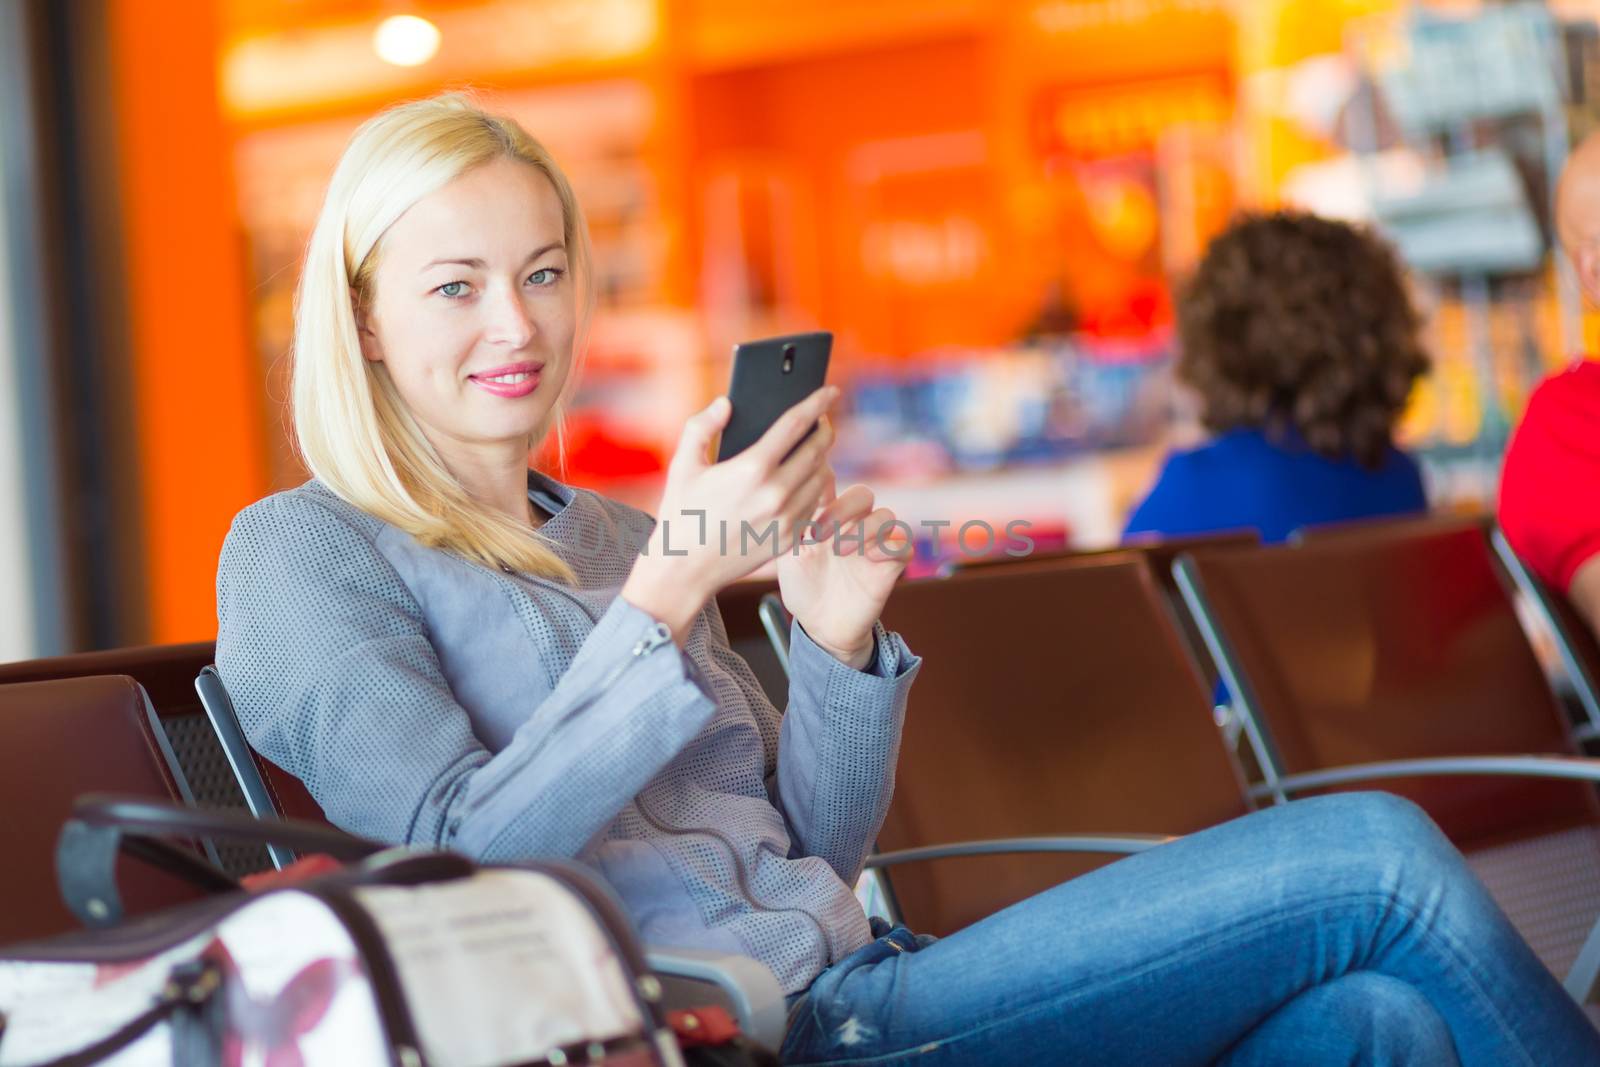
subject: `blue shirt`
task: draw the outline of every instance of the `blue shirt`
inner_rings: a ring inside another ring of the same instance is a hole
[[[1408,455],[1391,447],[1381,466],[1371,471],[1352,459],[1330,460],[1296,439],[1274,442],[1258,429],[1232,430],[1197,448],[1174,452],[1168,457],[1153,489],[1132,514],[1124,534],[1156,533],[1171,536],[1250,528],[1257,530],[1264,542],[1281,542],[1299,527],[1425,511],[1427,503],[1418,467]]]

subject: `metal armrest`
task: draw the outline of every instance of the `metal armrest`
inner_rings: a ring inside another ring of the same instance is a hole
[[[758,617],[765,631],[786,677],[790,674],[789,662],[790,628],[791,619],[780,598],[775,593],[767,593],[762,597],[758,607]]]
[[[777,979],[765,965],[750,957],[689,948],[658,946],[646,946],[646,963],[662,982],[665,1005],[671,1009],[717,1003],[728,1009],[738,1021],[742,1031],[754,1041],[775,1052],[781,1047],[787,1024],[787,1003]]]
[[[1253,799],[1270,798],[1277,791],[1288,792],[1392,778],[1447,776],[1503,776],[1600,782],[1600,759],[1588,757],[1522,755],[1518,756],[1475,756],[1426,758],[1384,761],[1330,768],[1278,777],[1275,787],[1268,783],[1253,783],[1248,790]]]
[[[1143,834],[1081,834],[1064,836],[1038,836],[990,839],[911,848],[870,855],[864,864],[868,868],[888,867],[902,863],[967,856],[1022,853],[1112,853],[1131,854],[1144,851],[1175,839],[1167,836]]]

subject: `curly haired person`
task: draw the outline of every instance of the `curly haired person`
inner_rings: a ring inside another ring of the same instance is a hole
[[[1170,454],[1153,488],[1127,523],[1126,534],[1182,535],[1253,527],[1266,542],[1280,541],[1302,526],[1425,511],[1427,502],[1417,464],[1393,444],[1393,430],[1417,378],[1429,367],[1419,339],[1420,319],[1408,296],[1402,271],[1391,248],[1368,230],[1299,212],[1244,216],[1214,241],[1178,300],[1179,377],[1200,395],[1203,424],[1216,436],[1198,447]]]

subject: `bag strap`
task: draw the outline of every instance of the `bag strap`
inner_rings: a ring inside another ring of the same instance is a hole
[[[56,856],[58,885],[67,908],[88,929],[106,928],[120,923],[125,915],[115,876],[118,853],[125,853],[209,892],[225,892],[240,888],[234,878],[169,839],[218,838],[265,844],[282,844],[298,851],[325,853],[344,860],[362,860],[384,850],[388,846],[329,827],[301,821],[259,818],[243,812],[196,808],[139,798],[94,794],[79,799],[58,838]]]
[[[175,966],[154,1005],[110,1034],[84,1048],[53,1060],[37,1063],[32,1067],[93,1067],[133,1044],[156,1026],[169,1019],[187,1018],[193,1021],[173,1034],[174,1063],[220,1062],[222,1019],[216,994],[222,989],[223,979],[220,967],[213,961],[196,960]]]

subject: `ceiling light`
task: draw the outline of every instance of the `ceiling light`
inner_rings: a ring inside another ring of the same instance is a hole
[[[388,17],[376,29],[373,39],[374,50],[381,59],[393,65],[408,67],[421,65],[433,57],[437,51],[441,40],[441,33],[434,24],[420,17],[409,15]]]

